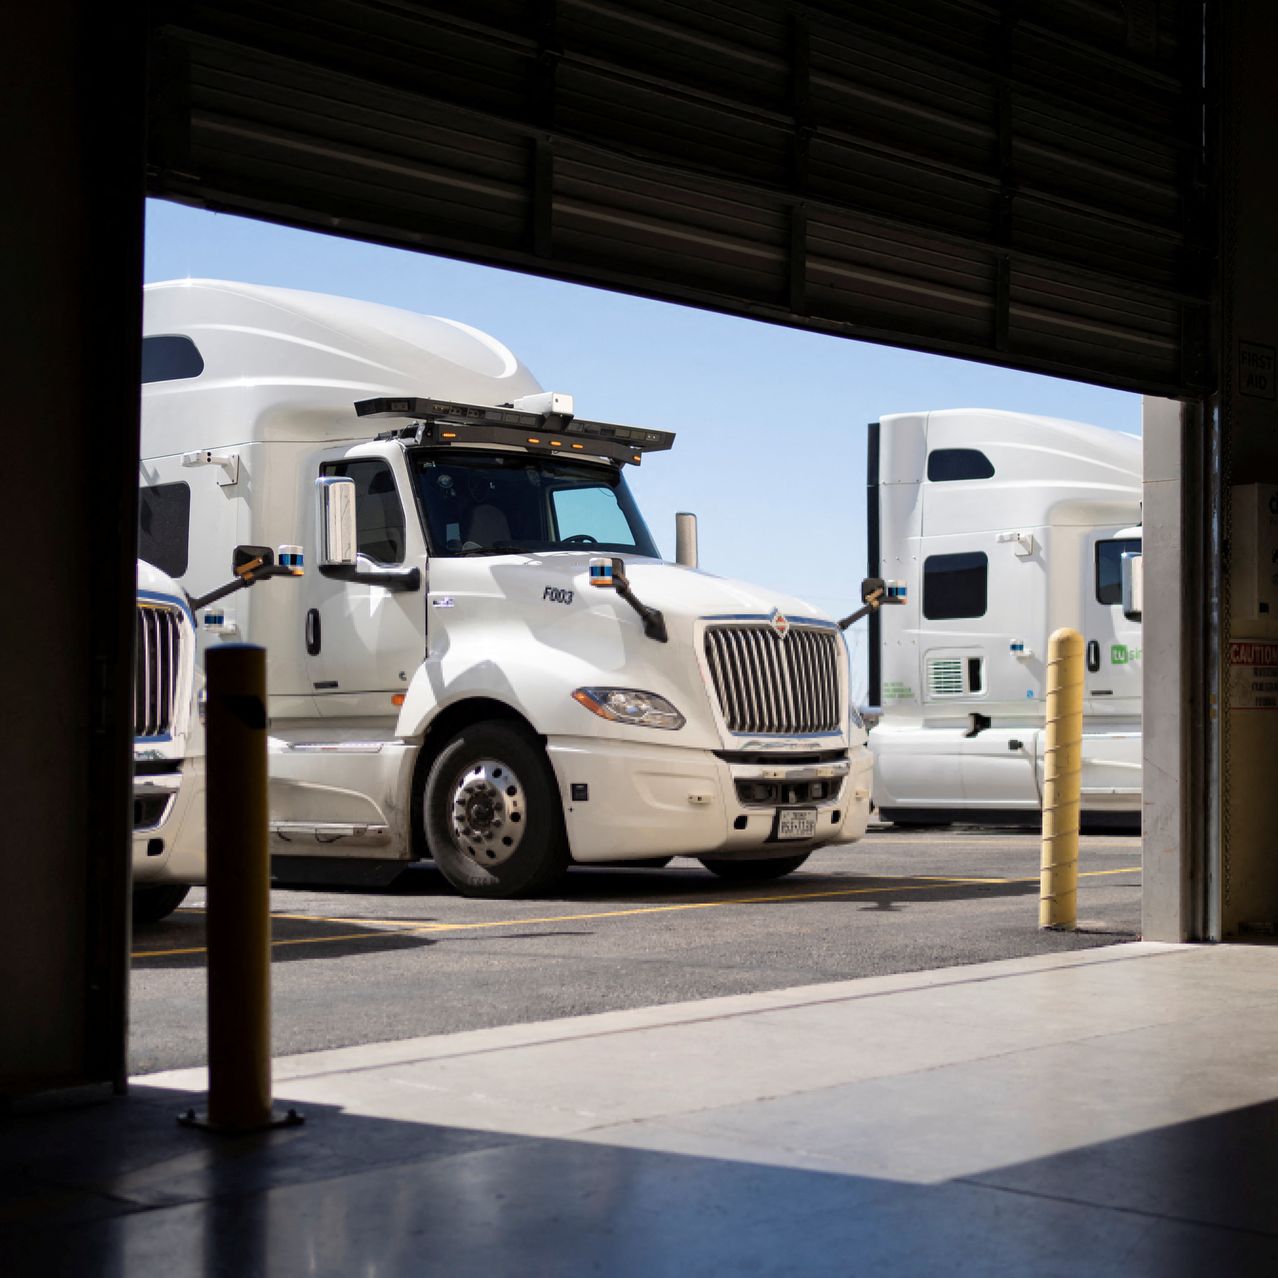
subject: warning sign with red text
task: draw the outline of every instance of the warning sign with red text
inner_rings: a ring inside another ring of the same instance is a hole
[[[1278,710],[1278,642],[1250,641],[1242,640],[1229,643],[1229,706],[1235,710]]]

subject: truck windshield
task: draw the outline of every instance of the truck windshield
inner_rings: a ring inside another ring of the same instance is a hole
[[[580,550],[636,554],[655,558],[659,555],[620,472],[609,467],[522,454],[473,454],[451,449],[444,452],[417,451],[410,458],[432,555],[448,557],[533,551]]]

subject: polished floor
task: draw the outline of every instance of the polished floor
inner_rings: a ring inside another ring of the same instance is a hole
[[[205,1081],[197,1070],[137,1079],[126,1101],[5,1119],[0,1164],[0,1274],[11,1275],[556,1275],[815,1274],[1272,1275],[1278,1268],[1278,949],[1136,944],[306,1054],[276,1062],[276,1097],[305,1111],[304,1127],[233,1139],[177,1127],[175,1114],[199,1100]]]

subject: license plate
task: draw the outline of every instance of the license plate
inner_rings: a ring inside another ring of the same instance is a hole
[[[815,838],[817,831],[817,811],[811,808],[778,808],[777,814],[776,839],[781,840],[794,840]]]

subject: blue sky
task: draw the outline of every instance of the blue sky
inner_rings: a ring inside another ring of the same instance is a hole
[[[692,510],[699,514],[701,567],[798,595],[837,617],[856,606],[865,565],[865,424],[893,411],[985,406],[1070,418],[1133,433],[1140,431],[1138,395],[800,331],[484,267],[153,201],[148,204],[146,281],[203,276],[334,293],[461,320],[499,337],[524,361],[545,388],[572,393],[581,416],[672,430],[679,434],[673,452],[654,456],[628,476],[659,547],[673,558],[675,511]],[[849,633],[856,652],[864,637]]]

